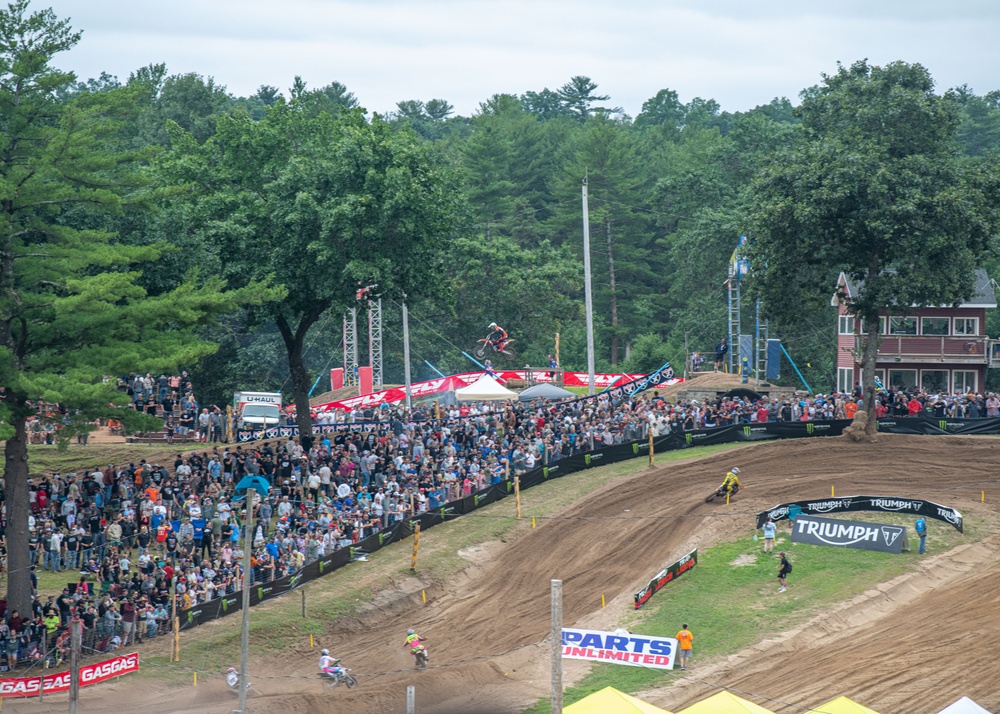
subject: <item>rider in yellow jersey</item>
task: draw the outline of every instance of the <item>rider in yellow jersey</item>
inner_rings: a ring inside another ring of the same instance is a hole
[[[724,491],[732,495],[741,489],[742,485],[739,480],[738,475],[740,471],[738,467],[733,467],[731,471],[727,472],[724,481],[720,487],[720,491]]]

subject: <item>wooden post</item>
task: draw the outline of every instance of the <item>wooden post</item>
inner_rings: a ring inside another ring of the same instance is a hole
[[[82,620],[75,616],[70,623],[71,641],[70,664],[70,682],[69,705],[69,714],[77,714],[78,710],[80,670],[80,658],[82,647]]]
[[[301,590],[301,607],[302,617],[306,619],[306,591],[304,586]]]
[[[415,569],[417,561],[419,547],[420,525],[419,521],[417,521],[414,533],[413,549],[411,563],[411,572],[415,572]]]
[[[516,517],[519,521],[521,518],[521,507],[520,492],[519,477],[515,476],[514,483],[514,487],[516,510]]]
[[[406,710],[407,714],[415,714],[415,685],[408,685],[406,692]]]
[[[173,633],[173,640],[171,650],[171,662],[180,662],[179,653],[179,620],[177,614],[175,585],[176,581],[176,575],[171,581],[169,590],[171,602],[171,618]]]
[[[44,674],[39,677],[39,696],[38,698],[40,703],[43,701],[44,689]]]
[[[551,710],[551,714],[561,714],[563,709],[562,703],[563,697],[562,670],[562,581],[554,579],[551,582]]]
[[[649,467],[653,467],[655,462],[654,451],[654,441],[653,437],[652,428],[648,428],[649,435],[648,439],[649,451]]]

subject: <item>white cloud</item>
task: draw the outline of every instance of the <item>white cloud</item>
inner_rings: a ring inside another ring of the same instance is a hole
[[[172,73],[193,72],[213,76],[235,94],[247,95],[264,83],[287,89],[296,73],[314,87],[336,80],[346,84],[370,110],[385,112],[402,99],[444,97],[465,115],[494,93],[557,88],[575,74],[589,75],[612,100],[634,116],[645,100],[664,87],[675,89],[684,101],[696,96],[715,98],[727,110],[747,109],[781,95],[795,98],[801,89],[819,82],[821,73],[835,71],[838,60],[848,63],[866,57],[877,64],[898,59],[927,65],[942,88],[967,82],[981,93],[1000,87],[995,74],[1000,7],[988,0],[942,3],[929,0],[882,2],[848,0],[822,5],[783,0],[753,4],[728,0],[704,3],[628,1],[615,4],[590,0],[438,0],[429,2],[369,0],[212,0],[138,3],[133,0],[48,0],[59,17],[72,17],[74,27],[85,30],[82,42],[58,63],[86,78],[105,70],[124,78],[137,67],[164,60]]]

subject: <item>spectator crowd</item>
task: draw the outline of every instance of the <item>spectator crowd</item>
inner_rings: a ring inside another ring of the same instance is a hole
[[[8,611],[6,600],[0,599],[0,668],[47,659],[54,663],[67,654],[69,620],[77,614],[84,623],[84,651],[108,651],[169,631],[173,611],[205,603],[242,588],[243,525],[252,528],[251,581],[257,583],[283,577],[340,548],[346,547],[415,513],[424,512],[541,465],[592,450],[683,430],[752,422],[851,418],[860,406],[859,394],[834,394],[784,400],[731,398],[670,403],[655,393],[614,402],[607,394],[587,400],[522,404],[470,403],[447,407],[418,406],[411,412],[393,408],[318,415],[317,422],[344,427],[317,436],[307,451],[298,439],[230,445],[216,443],[177,453],[170,463],[131,462],[78,473],[55,473],[28,480],[31,511],[29,546],[33,571],[67,572],[66,585],[58,595],[36,593],[30,612]],[[998,416],[1000,400],[996,395],[908,395],[882,394],[878,409],[886,415]],[[130,389],[137,408],[154,402],[165,409],[178,389],[191,399],[185,411],[198,411],[187,382]],[[249,521],[234,486],[246,475],[261,475],[273,486],[267,495],[255,501]],[[211,421],[205,435],[213,436]]]

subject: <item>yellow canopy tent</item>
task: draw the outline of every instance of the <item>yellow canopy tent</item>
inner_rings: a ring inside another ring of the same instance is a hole
[[[563,714],[671,714],[665,710],[624,693],[612,687],[607,687],[575,703],[563,708]]]
[[[774,714],[771,711],[749,701],[741,698],[726,691],[723,691],[682,710],[677,714]]]
[[[879,714],[873,710],[857,703],[845,696],[841,696],[811,711],[821,714]]]

